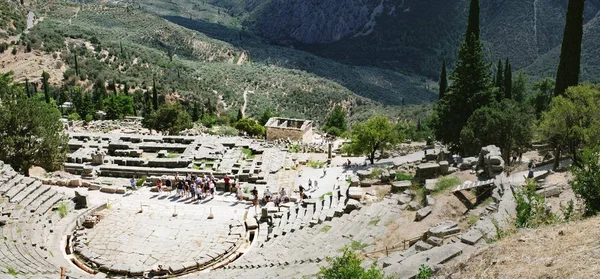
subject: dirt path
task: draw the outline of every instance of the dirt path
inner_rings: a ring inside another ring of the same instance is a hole
[[[247,105],[247,99],[248,89],[245,89],[243,94],[244,102],[241,109],[242,113],[242,116],[245,117],[245,112]]]

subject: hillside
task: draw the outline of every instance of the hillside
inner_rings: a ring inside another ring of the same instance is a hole
[[[581,221],[568,224],[532,230],[526,230],[477,251],[468,258],[453,266],[443,270],[443,277],[450,278],[597,278],[600,265],[600,244],[598,240],[600,236],[600,218],[596,217]]]
[[[429,1],[407,0],[402,1],[388,0],[364,0],[332,1],[306,1],[248,0],[242,1],[212,0],[213,3],[226,9],[232,14],[242,19],[244,25],[260,34],[273,43],[304,49],[325,57],[355,65],[367,65],[421,75],[437,80],[442,59],[454,60],[456,51],[464,32],[469,0],[435,0]],[[555,0],[495,0],[481,2],[481,20],[482,36],[489,62],[508,57],[516,69],[525,68],[529,74],[537,77],[554,76],[557,62],[555,53],[562,40],[567,1]],[[600,0],[587,0],[586,4],[585,21],[589,34],[593,33],[600,8]],[[598,63],[583,64],[583,79],[598,81]],[[588,35],[583,42],[591,47],[584,48],[584,56],[595,56],[599,37]]]
[[[16,82],[24,82],[26,77],[33,83],[39,82],[42,70],[51,73],[50,81],[65,88],[79,88],[90,90],[103,81],[113,92],[112,83],[116,84],[116,91],[134,93],[147,91],[155,76],[161,94],[179,94],[191,101],[218,103],[220,113],[233,114],[247,102],[245,113],[250,116],[257,116],[269,107],[284,116],[321,120],[335,104],[341,104],[349,108],[352,120],[364,119],[378,111],[393,117],[418,119],[426,118],[429,106],[408,106],[408,104],[426,104],[437,98],[422,78],[402,75],[395,72],[372,68],[358,68],[342,64],[307,53],[265,44],[259,38],[248,33],[249,39],[244,39],[248,44],[241,45],[227,36],[234,32],[220,25],[211,25],[218,31],[224,30],[230,33],[199,32],[169,22],[135,4],[94,2],[88,3],[41,1],[26,2],[26,8],[11,0],[10,5],[1,7],[2,12],[15,11],[23,25],[27,9],[31,8],[36,14],[36,26],[21,36],[4,39],[9,43],[18,41],[16,56],[7,51],[0,55],[0,60],[7,62],[5,71],[13,70]],[[181,25],[194,25],[197,21],[185,22],[185,18],[171,17],[171,21],[180,21]],[[398,103],[407,103],[405,107],[384,107],[382,103]],[[78,57],[79,74],[76,73],[74,56]],[[20,34],[24,29],[15,29],[14,34]]]

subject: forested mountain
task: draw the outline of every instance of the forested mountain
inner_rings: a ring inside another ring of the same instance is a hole
[[[469,0],[332,0],[316,1],[292,0],[211,0],[212,4],[225,8],[232,15],[241,18],[244,25],[258,32],[272,43],[302,48],[322,56],[357,65],[369,65],[422,75],[434,79],[438,76],[441,62],[445,58],[452,63],[464,31]],[[482,38],[488,60],[495,61],[508,57],[516,69],[526,68],[528,74],[538,77],[554,75],[562,38],[567,4],[567,0],[490,0],[481,2],[481,12]],[[600,62],[596,56],[598,41],[600,0],[586,0],[584,50],[584,61],[582,79],[599,81]]]

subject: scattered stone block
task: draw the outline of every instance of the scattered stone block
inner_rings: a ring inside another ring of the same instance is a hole
[[[392,183],[392,190],[395,192],[401,192],[408,189],[412,186],[412,182],[410,181],[396,181]]]
[[[440,165],[436,163],[424,163],[426,164],[421,164],[416,168],[416,172],[415,177],[419,178],[420,179],[427,179],[437,177],[440,172]]]
[[[429,237],[428,237],[426,241],[427,243],[432,245],[433,246],[441,246],[443,243],[443,239],[433,236]]]
[[[475,229],[471,229],[466,233],[461,236],[461,242],[471,245],[473,245],[477,243],[483,236],[481,232],[479,230]]]
[[[350,198],[360,200],[363,198],[364,193],[362,189],[358,187],[349,187],[349,190],[348,188]]]
[[[536,193],[541,195],[547,198],[548,197],[559,197],[562,192],[562,188],[558,186],[549,186],[551,187],[544,188],[536,191]]]
[[[403,204],[408,204],[412,201],[413,197],[409,195],[404,194],[400,194],[397,199],[398,200],[398,204],[405,205]]]
[[[432,249],[433,247],[432,245],[427,243],[420,240],[415,244],[415,250],[418,251],[426,251]]]
[[[69,180],[68,185],[70,187],[81,187],[82,185],[82,181],[80,180],[82,179],[77,178]]]
[[[115,193],[118,194],[125,194],[126,192],[126,188],[122,187],[118,187],[115,189]]]
[[[380,183],[380,180],[376,179],[362,179],[360,183],[361,187],[369,187]]]
[[[435,200],[432,196],[428,195],[426,197],[426,202],[428,206],[432,206],[435,205]]]
[[[109,186],[105,186],[105,187],[100,188],[100,192],[109,193],[115,193],[116,191],[116,187]]]
[[[75,191],[75,196],[74,200],[75,204],[75,209],[80,209],[89,207],[88,206],[88,195],[79,193],[79,191]]]
[[[372,170],[360,170],[356,173],[360,179],[363,180],[367,178],[372,174]]]
[[[167,158],[168,154],[167,150],[161,150],[157,153],[157,157],[160,158]]]
[[[247,218],[245,222],[246,228],[247,230],[251,230],[256,229],[258,228],[258,224],[255,218]]]
[[[9,219],[9,217],[5,215],[1,215],[0,218],[0,226],[3,226],[7,224]]]
[[[353,199],[349,199],[344,209],[345,212],[348,213],[358,209],[362,208],[362,204],[358,201]]]
[[[446,236],[458,233],[460,232],[460,228],[459,228],[457,223],[453,221],[447,221],[429,229],[428,232],[429,235],[441,238],[443,238]]]
[[[429,206],[428,206],[421,209],[420,209],[416,212],[415,221],[417,221],[417,222],[422,220],[426,217],[432,212],[432,208]]]
[[[415,201],[411,201],[408,206],[412,210],[420,210],[422,208],[421,204],[420,204]]]
[[[426,179],[425,182],[425,188],[427,192],[431,192],[435,191],[437,181],[439,180],[437,179]]]
[[[350,178],[351,182],[350,180],[350,186],[354,187],[355,186],[359,186],[360,182],[360,180],[358,176],[351,176]]]

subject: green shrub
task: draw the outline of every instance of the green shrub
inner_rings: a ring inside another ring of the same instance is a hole
[[[361,242],[359,241],[352,241],[350,246],[352,250],[356,250],[355,251],[364,249],[365,248],[370,245]]]
[[[81,120],[81,119],[78,113],[72,113],[68,115],[68,120],[70,121],[74,121]]]
[[[255,157],[255,156],[252,151],[251,149],[247,148],[242,148],[242,152],[246,157],[248,159],[254,159]]]
[[[542,225],[547,225],[554,224],[557,220],[556,216],[550,212],[546,212],[545,199],[542,195],[536,193],[537,185],[533,179],[528,179],[525,188],[515,192],[516,210],[516,215],[515,226],[518,228],[536,228]]]
[[[574,179],[572,184],[572,188],[577,197],[581,198],[584,204],[585,215],[589,216],[596,215],[600,210],[600,163],[598,158],[600,157],[600,148],[591,149],[587,148],[583,150],[581,157],[581,161],[580,165],[574,165],[572,168]]]
[[[19,275],[19,273],[15,268],[8,266],[6,268],[8,272],[9,275],[15,276]]]
[[[142,176],[141,178],[136,181],[136,185],[137,187],[141,187],[145,182],[147,178],[146,176]]]
[[[61,202],[63,203],[60,203],[57,209],[58,212],[61,218],[63,218],[67,216],[68,214],[68,204],[65,202]]]
[[[373,178],[372,179],[376,178],[380,178],[383,172],[383,170],[378,168],[377,168],[373,169],[373,170],[369,176],[369,178]]]
[[[310,160],[309,159],[308,164],[311,168],[320,169],[318,168],[323,168],[323,166],[324,166],[326,162],[316,161]]]
[[[409,174],[398,172],[400,173],[396,173],[395,180],[399,181],[412,180],[413,176]]]
[[[384,272],[377,267],[376,263],[373,263],[369,269],[366,269],[361,266],[361,261],[357,253],[348,247],[344,247],[342,250],[342,255],[335,258],[327,258],[328,266],[322,266],[319,273],[316,276],[316,278],[323,279],[366,279],[381,279],[386,278]]]
[[[419,267],[419,272],[416,277],[416,279],[428,279],[432,277],[432,274],[433,272],[431,268],[423,264]]]

